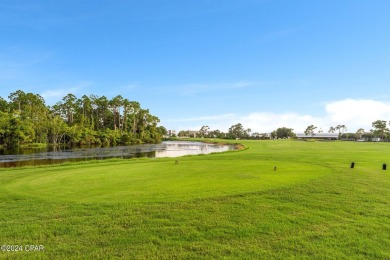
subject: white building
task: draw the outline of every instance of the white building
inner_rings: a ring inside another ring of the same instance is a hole
[[[168,130],[168,136],[176,136],[176,130]]]
[[[334,140],[338,140],[339,134],[337,133],[314,133],[314,135],[307,135],[303,133],[297,133],[296,135],[298,139],[319,139]]]

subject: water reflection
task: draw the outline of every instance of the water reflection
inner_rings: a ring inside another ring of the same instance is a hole
[[[227,145],[222,145],[210,144],[199,142],[168,141],[160,144],[151,144],[124,146],[110,147],[78,148],[68,149],[63,147],[59,148],[49,147],[51,148],[23,149],[19,149],[15,151],[0,150],[0,167],[34,166],[38,165],[57,164],[57,163],[82,161],[94,159],[121,158],[125,159],[146,157],[149,158],[176,157],[188,155],[207,154],[215,152],[223,152],[229,150],[233,150],[235,146]]]
[[[156,150],[155,156],[156,158],[161,157],[178,157],[188,155],[207,154],[215,152],[222,152],[234,149],[234,147],[226,145],[221,145],[211,144],[196,142],[167,142],[163,144],[163,149]]]

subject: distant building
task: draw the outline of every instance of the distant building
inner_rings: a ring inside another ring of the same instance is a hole
[[[189,132],[188,130],[188,137],[192,137],[197,138],[195,137],[199,136],[199,131],[194,131],[190,130]]]
[[[176,130],[168,130],[168,136],[176,136]]]
[[[298,139],[316,139],[333,140],[338,140],[339,134],[337,133],[315,133],[314,136],[310,135],[307,135],[303,133],[297,133],[296,135]]]
[[[178,133],[178,137],[191,138],[195,138],[199,136],[199,131],[187,130],[185,131],[183,130]]]
[[[271,133],[252,133],[251,137],[255,139],[271,139]]]

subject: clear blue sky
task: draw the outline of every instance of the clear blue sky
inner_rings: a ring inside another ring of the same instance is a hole
[[[309,123],[327,130],[330,125],[345,124],[354,132],[359,126],[369,130],[373,119],[390,120],[390,1],[386,0],[262,0],[199,0],[195,1],[161,0],[130,1],[120,0],[103,1],[61,0],[1,0],[0,8],[0,95],[4,98],[18,89],[43,95],[48,104],[52,104],[70,92],[78,96],[94,94],[112,97],[119,94],[129,99],[138,101],[161,119],[161,124],[170,129],[199,129],[203,124],[226,131],[229,126],[239,122],[255,131],[266,132],[281,126],[291,127],[301,133]]]

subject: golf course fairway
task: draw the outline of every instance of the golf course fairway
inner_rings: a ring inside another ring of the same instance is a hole
[[[290,140],[260,141],[239,141],[246,149],[222,153],[175,158],[90,161],[49,166],[0,169],[0,241],[1,245],[0,258],[57,259],[75,258],[84,259],[118,258],[133,259],[218,259],[222,258],[241,259],[297,258],[356,259],[390,259],[390,170],[382,170],[383,164],[390,165],[390,143],[330,142],[309,142]],[[355,168],[349,167],[353,161]]]

